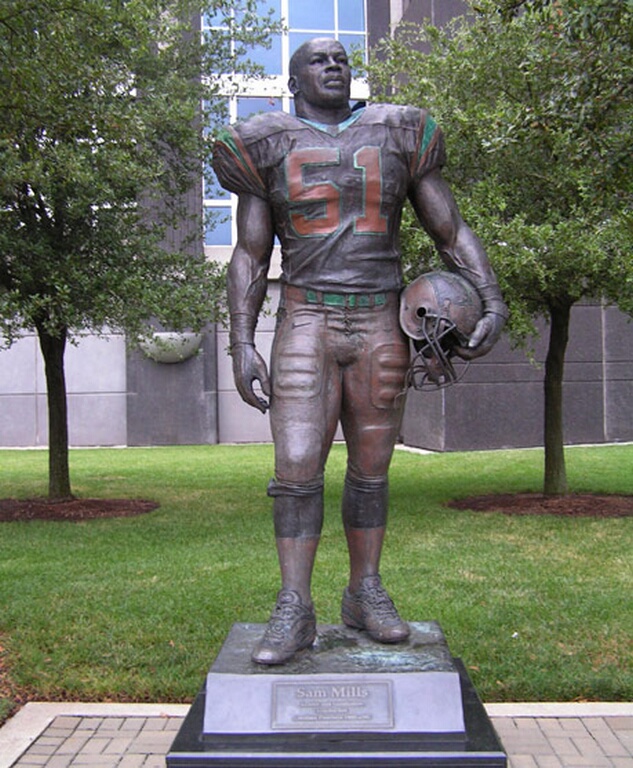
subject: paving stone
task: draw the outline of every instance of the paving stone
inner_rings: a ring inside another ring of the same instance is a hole
[[[521,754],[544,755],[555,753],[552,744],[540,733],[532,738],[518,737],[511,739],[502,739],[503,744],[507,752]]]
[[[497,734],[506,733],[510,736],[512,736],[518,732],[515,721],[510,717],[496,717],[491,719]]]
[[[143,768],[164,768],[165,764],[164,758],[155,756],[149,756],[143,764]]]
[[[510,761],[510,768],[538,768],[538,765],[535,760],[533,756],[529,755],[513,755]]]
[[[103,753],[108,755],[115,754],[121,755],[125,754],[135,740],[134,735],[130,735],[126,736],[118,736],[110,740],[110,743],[104,748]]]
[[[173,732],[177,732],[180,728],[185,718],[173,717],[168,718],[165,726],[165,730],[168,730]]]
[[[609,722],[612,728],[619,731],[624,730],[633,730],[633,717],[629,716],[613,716],[609,718]]]
[[[53,755],[46,763],[47,768],[68,768],[71,764],[74,758],[74,755]]]
[[[52,747],[58,746],[65,741],[67,737],[51,737],[47,734],[50,732],[45,731],[43,736],[42,736],[37,739],[37,745],[44,745]]]
[[[595,755],[604,756],[605,754],[600,744],[590,735],[586,737],[574,736],[571,739],[581,755]]]
[[[78,730],[97,730],[103,722],[104,718],[102,717],[83,717],[77,727]]]
[[[142,768],[145,762],[147,756],[140,754],[127,754],[122,757],[118,765],[118,768]]]
[[[561,718],[554,718],[550,717],[548,718],[536,718],[536,721],[541,731],[548,735],[561,736],[566,735],[565,729],[563,727]]]
[[[98,732],[108,731],[118,731],[121,727],[124,721],[124,718],[109,717],[111,718],[105,718],[99,727]]]
[[[612,757],[612,764],[613,768],[630,768],[633,764],[631,756],[626,757]]]
[[[588,731],[599,744],[604,753],[608,756],[616,756],[623,757],[629,755],[628,751],[614,732],[605,718],[586,718],[585,725]]]
[[[39,739],[30,747],[30,753],[34,755],[52,755],[57,747],[54,748],[49,745],[43,745]]]
[[[160,731],[164,730],[167,722],[168,718],[158,717],[160,718],[151,718],[147,720],[142,730],[144,731]]]
[[[554,752],[562,757],[571,756],[575,756],[579,754],[579,752],[572,739],[563,737],[553,737],[549,740]]]
[[[543,756],[537,756],[536,761],[539,768],[562,768],[562,764],[559,758],[555,755],[547,755]]]
[[[631,754],[633,754],[633,731],[625,730],[617,730],[619,731],[614,731],[617,735],[617,737],[620,741]]]
[[[90,732],[76,732],[69,737],[55,750],[55,754],[74,754],[83,750],[90,740]]]
[[[79,752],[79,754],[85,754],[93,756],[101,753],[109,743],[110,739],[95,737],[88,739]]]
[[[166,754],[171,746],[173,739],[173,733],[169,732],[162,732],[156,731],[152,733],[143,732],[139,735],[130,746],[128,752],[133,753],[142,752],[148,754]]]
[[[30,766],[39,766],[46,765],[51,755],[41,755],[33,754],[29,753],[18,760],[19,761],[13,765],[23,767]]]
[[[560,725],[562,730],[567,733],[586,733],[586,728],[580,718],[573,718],[570,717],[566,718],[559,718],[558,721]]]
[[[144,726],[147,719],[142,717],[127,717],[124,721],[120,729],[121,731],[130,732],[137,732],[141,730]]]
[[[540,727],[537,719],[524,717],[519,717],[514,719],[515,724],[518,730],[523,731],[540,731]]]
[[[184,718],[164,715],[140,716],[84,717],[70,716],[57,717],[11,768],[165,768],[165,757]],[[492,720],[508,756],[508,768],[633,768],[633,717],[623,716],[553,717],[497,717]]]
[[[55,719],[55,727],[71,727],[75,728],[80,723],[83,718],[78,715],[61,715]]]
[[[72,727],[58,727],[54,724],[44,731],[43,735],[49,738],[55,738],[64,739],[70,736],[75,732],[76,728]]]

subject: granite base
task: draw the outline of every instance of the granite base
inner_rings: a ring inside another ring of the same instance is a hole
[[[168,754],[166,768],[239,768],[254,767],[306,768],[314,766],[352,766],[378,768],[400,766],[506,768],[506,756],[462,663],[451,656],[442,631],[437,622],[411,622],[411,636],[407,642],[389,647],[371,641],[366,634],[340,625],[319,625],[317,643],[281,667],[263,667],[250,661],[250,654],[266,625],[234,624]]]

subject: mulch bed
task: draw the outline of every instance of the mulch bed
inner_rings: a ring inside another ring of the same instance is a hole
[[[135,499],[88,499],[74,498],[63,500],[51,500],[44,498],[36,498],[23,500],[11,499],[0,499],[0,522],[9,522],[34,520],[75,521],[119,517],[133,517],[150,512],[160,507],[157,502]]]
[[[568,494],[563,496],[546,496],[534,493],[518,493],[478,496],[450,501],[447,506],[457,509],[487,512],[492,511],[515,515],[540,515],[545,514],[572,517],[624,517],[633,515],[633,495]],[[76,498],[52,501],[45,498],[25,499],[27,500],[0,499],[0,522],[37,520],[70,521],[136,516],[150,512],[158,508],[158,502],[135,499],[84,499]]]
[[[594,517],[599,518],[633,516],[633,496],[621,495],[569,494],[562,496],[546,496],[534,493],[517,493],[470,497],[449,502],[448,507],[465,510],[502,512],[511,515],[541,515],[545,514],[569,517]]]

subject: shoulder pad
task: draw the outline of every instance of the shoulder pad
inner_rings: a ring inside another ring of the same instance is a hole
[[[277,133],[292,130],[296,130],[302,124],[293,116],[283,112],[276,111],[257,114],[244,121],[235,123],[232,127],[239,134],[243,141],[249,144],[265,139]]]
[[[366,109],[367,118],[372,122],[377,122],[397,127],[410,128],[417,130],[421,122],[428,114],[428,110],[406,105],[382,104],[371,104]]]

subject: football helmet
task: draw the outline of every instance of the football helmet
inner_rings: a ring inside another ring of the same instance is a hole
[[[465,362],[456,369],[453,360],[455,347],[465,346],[483,313],[483,305],[475,287],[460,275],[445,271],[425,273],[413,281],[402,291],[400,303],[400,324],[403,330],[412,340],[416,352],[407,375],[406,385],[419,390],[447,386],[460,380],[469,364]]]

